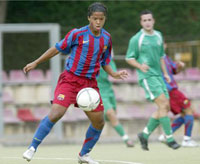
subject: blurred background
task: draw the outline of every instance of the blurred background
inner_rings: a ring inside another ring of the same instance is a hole
[[[129,40],[134,34],[140,30],[139,15],[142,10],[147,9],[152,11],[156,20],[155,29],[161,31],[167,44],[166,53],[175,60],[180,60],[186,63],[186,69],[181,73],[176,76],[180,88],[192,101],[195,111],[194,138],[199,139],[200,91],[200,2],[196,1],[119,1],[102,1],[108,8],[108,14],[106,23],[104,28],[111,34],[112,38],[116,62],[119,69],[126,68],[131,75],[129,79],[125,81],[113,81],[116,95],[118,102],[118,116],[130,136],[134,138],[138,132],[143,128],[147,121],[147,119],[156,108],[155,106],[145,100],[144,93],[142,89],[137,85],[137,79],[135,70],[130,68],[124,60]],[[39,57],[45,51],[49,48],[50,37],[49,32],[40,30],[40,32],[1,32],[1,50],[2,54],[1,58],[2,68],[1,78],[2,84],[1,91],[1,98],[3,103],[0,116],[1,132],[0,139],[3,144],[22,144],[29,142],[40,120],[49,112],[51,105],[49,103],[52,97],[52,90],[54,86],[51,81],[56,81],[58,75],[54,76],[51,70],[51,65],[49,61],[39,65],[36,70],[32,71],[27,75],[23,74],[22,69],[28,63]],[[94,1],[0,1],[0,27],[5,24],[12,24],[14,30],[17,24],[29,25],[38,24],[50,24],[60,26],[59,39],[64,38],[68,31],[74,28],[78,28],[88,24],[87,15],[87,8]],[[65,141],[71,143],[82,141],[89,123],[83,112],[79,109],[72,107],[58,124],[54,131],[46,141],[49,143]],[[110,126],[106,124],[101,140],[102,142],[111,141],[120,141],[120,139]],[[61,64],[61,70],[63,70],[64,59],[67,57],[63,55],[59,60]],[[183,129],[176,133],[177,138],[183,136]],[[154,134],[152,138],[157,136],[161,131],[159,128]],[[171,113],[170,118],[174,118]]]

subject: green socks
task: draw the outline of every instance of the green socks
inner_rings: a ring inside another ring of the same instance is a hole
[[[144,128],[143,132],[143,136],[145,139],[149,139],[148,138],[150,135],[160,123],[162,127],[166,136],[167,142],[170,142],[174,140],[173,138],[170,122],[170,118],[166,116],[165,117],[161,117],[159,120],[151,117],[148,122],[147,126]]]
[[[143,131],[143,135],[145,139],[149,139],[148,138],[150,135],[155,129],[155,127],[156,129],[159,124],[159,120],[151,117],[149,120],[147,125]]]
[[[125,132],[123,126],[120,124],[116,125],[114,128],[116,131],[120,136],[124,136],[125,134]]]
[[[172,131],[170,123],[170,118],[166,116],[164,117],[162,117],[159,119],[160,123],[161,124],[163,129],[166,136],[167,142],[169,142],[174,141],[173,134],[172,136]]]

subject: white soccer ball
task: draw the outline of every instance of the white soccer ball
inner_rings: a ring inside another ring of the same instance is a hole
[[[79,107],[85,111],[91,111],[97,108],[100,102],[100,96],[98,92],[95,89],[91,88],[84,88],[80,90],[77,95],[76,98],[77,103]]]

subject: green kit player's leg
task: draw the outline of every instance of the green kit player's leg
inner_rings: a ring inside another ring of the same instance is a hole
[[[148,139],[152,132],[156,129],[159,124],[159,120],[152,117],[151,117],[148,122],[147,126],[145,127],[143,131],[143,135],[145,139]]]

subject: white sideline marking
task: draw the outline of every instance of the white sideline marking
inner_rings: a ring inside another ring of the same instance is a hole
[[[133,162],[125,161],[111,160],[98,160],[96,161],[103,162],[113,163],[126,164],[143,164],[141,163]],[[66,160],[71,161],[69,160],[77,161],[77,159],[71,158],[52,158],[38,157],[39,158],[35,157],[37,158],[33,158],[33,160]],[[20,157],[22,158],[18,157],[0,157],[0,159],[20,159],[20,160],[24,158]]]

